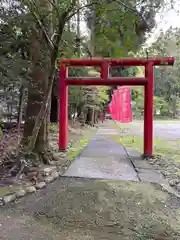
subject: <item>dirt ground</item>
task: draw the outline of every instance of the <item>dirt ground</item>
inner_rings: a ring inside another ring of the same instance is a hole
[[[0,217],[1,239],[15,240],[24,239],[22,240],[30,239],[32,240],[39,239],[57,240],[55,239],[74,240],[131,240],[176,240],[180,239],[180,201],[172,195],[162,191],[158,185],[147,184],[134,182],[116,181],[105,181],[62,177],[58,180],[50,185],[45,189],[34,195],[29,196],[7,207],[0,209]]]

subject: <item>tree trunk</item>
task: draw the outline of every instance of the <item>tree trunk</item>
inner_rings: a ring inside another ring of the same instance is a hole
[[[29,83],[28,92],[28,99],[27,110],[24,129],[23,141],[23,145],[28,145],[29,141],[29,137],[32,136],[35,122],[36,118],[40,111],[42,103],[44,99],[44,94],[46,93],[48,84],[48,59],[44,52],[43,53],[43,48],[44,38],[42,30],[35,27],[32,31],[31,46],[32,73],[31,79]],[[48,133],[47,129],[48,115],[47,113],[42,121],[42,123],[35,144],[33,151],[37,152],[43,151],[47,146]]]
[[[80,57],[81,53],[81,48],[80,50],[81,45],[80,47],[81,40],[80,42],[81,37],[80,28],[80,11],[78,11],[77,14],[77,31],[76,29],[77,34],[76,45],[77,51],[76,49],[77,53],[77,56]],[[77,8],[80,8],[80,4],[79,0],[77,0],[77,4],[76,2]]]
[[[91,125],[92,125],[93,121],[93,109],[92,109],[88,107],[87,111],[86,120],[86,124]]]
[[[91,14],[92,14],[91,24],[90,31],[91,29],[90,44],[91,54],[94,58],[95,54],[95,33],[96,17],[96,8],[94,4]]]
[[[68,9],[65,9],[63,13],[59,15],[58,20],[58,24],[56,30],[56,35],[53,40],[53,44],[49,44],[49,39],[47,42],[47,36],[51,31],[51,17],[48,13],[52,12],[52,6],[49,1],[45,0],[41,0],[38,2],[40,8],[44,14],[41,18],[46,25],[42,27],[38,20],[32,31],[31,48],[32,74],[28,89],[28,101],[26,117],[25,122],[24,133],[22,142],[23,148],[21,152],[28,153],[37,153],[42,159],[45,163],[49,163],[51,159],[55,159],[52,153],[48,151],[48,128],[49,112],[50,107],[52,90],[55,74],[55,65],[58,54],[59,47],[67,17],[72,10],[75,5],[74,0]],[[45,34],[47,28],[50,28],[47,35]],[[51,6],[49,9],[49,3]]]
[[[58,101],[57,97],[53,94],[55,93],[52,93],[51,100],[50,116],[50,122],[53,123],[57,123],[58,121]]]
[[[18,138],[18,143],[20,142],[21,132],[21,126],[23,114],[24,106],[24,100],[25,90],[23,85],[21,85],[20,90],[19,102],[18,113],[17,122]]]

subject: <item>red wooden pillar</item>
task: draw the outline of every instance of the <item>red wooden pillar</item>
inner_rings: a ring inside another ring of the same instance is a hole
[[[61,62],[60,69],[60,101],[59,105],[60,109],[59,114],[60,114],[59,119],[59,149],[60,151],[64,151],[67,149],[68,133],[68,87],[65,80],[67,70],[66,66],[62,63]]]
[[[108,79],[109,75],[109,65],[107,61],[104,61],[101,65],[101,72],[100,76],[101,80],[106,81]]]
[[[154,68],[153,63],[149,62],[145,67],[145,76],[148,80],[148,83],[145,85],[144,90],[144,158],[149,157],[151,157],[153,153],[153,104],[154,86]]]

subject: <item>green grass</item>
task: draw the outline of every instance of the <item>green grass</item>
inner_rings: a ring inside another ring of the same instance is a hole
[[[84,133],[80,139],[71,145],[69,150],[68,157],[69,160],[72,161],[80,154],[83,149],[87,146],[89,142],[95,134],[97,132],[97,128],[89,128],[91,129],[86,129],[85,128]]]
[[[180,141],[168,141],[161,138],[157,138],[157,137],[153,139],[153,152],[155,155],[159,155],[164,157],[168,157],[176,161],[176,162],[180,162]],[[135,149],[137,151],[141,153],[143,152],[143,147],[144,139],[141,137],[134,136],[130,135],[127,134],[128,124],[118,125],[120,124],[115,124],[112,126],[121,132],[121,136],[114,136],[113,134],[112,138],[114,141],[126,147],[131,147]]]
[[[80,153],[88,144],[89,140],[89,138],[85,137],[81,139],[79,140],[81,141],[79,141],[72,146],[69,151],[68,158],[70,161],[74,160]]]
[[[126,147],[132,147],[138,151],[139,152],[143,152],[143,138],[132,136],[124,136],[118,137],[120,136],[115,136],[113,135],[112,137],[114,141],[120,144],[121,144]],[[154,138],[154,154],[157,155],[165,156],[174,154],[179,155],[180,155],[180,151],[176,151],[178,150],[175,148],[173,149],[171,144],[170,144],[166,141],[162,139],[158,138]]]
[[[180,123],[180,119],[170,119],[172,120],[168,119],[170,120],[154,120],[154,123],[167,124],[174,122],[172,123],[175,124]]]

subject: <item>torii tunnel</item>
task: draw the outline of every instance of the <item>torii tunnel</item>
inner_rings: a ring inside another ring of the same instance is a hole
[[[171,67],[174,63],[174,57],[168,57],[166,58],[136,58],[114,59],[105,58],[75,59],[65,59],[61,61],[60,66],[60,91],[59,132],[59,150],[64,152],[67,148],[68,142],[68,85],[103,85],[132,86],[139,85],[144,86],[144,154],[143,152],[144,157],[149,157],[153,155],[153,106],[154,84],[154,66],[171,65]],[[109,77],[109,68],[114,66],[127,67],[140,66],[144,66],[145,70],[145,76],[140,78],[141,77]],[[100,67],[101,71],[99,78],[83,77],[72,77],[68,76],[68,67],[88,67]]]

